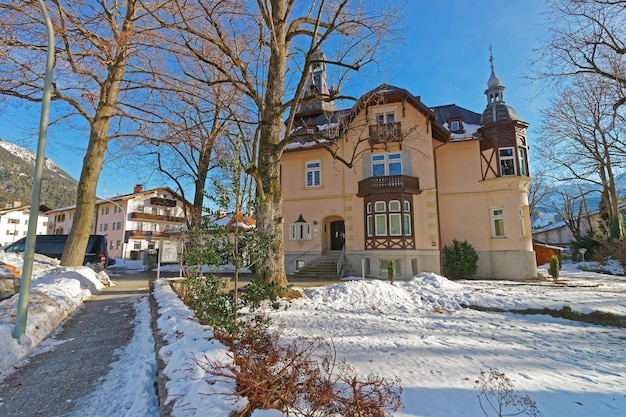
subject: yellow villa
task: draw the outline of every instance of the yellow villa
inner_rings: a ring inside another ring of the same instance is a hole
[[[456,239],[469,241],[479,254],[477,278],[518,280],[536,276],[536,265],[531,236],[528,202],[528,186],[530,182],[526,136],[527,123],[520,120],[513,109],[504,102],[502,86],[492,67],[486,94],[488,104],[481,115],[455,105],[428,107],[407,90],[389,85],[382,85],[362,96],[351,109],[335,110],[333,103],[314,99],[328,92],[323,58],[311,74],[296,120],[299,141],[289,145],[283,156],[281,165],[286,269],[289,274],[306,274],[307,268],[323,264],[335,265],[341,274],[385,278],[389,261],[395,262],[398,277],[408,278],[420,272],[443,273],[442,248]]]

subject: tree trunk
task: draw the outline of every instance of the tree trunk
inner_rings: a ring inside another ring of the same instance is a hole
[[[262,188],[258,191],[259,199],[257,207],[257,229],[260,234],[269,245],[266,262],[257,274],[264,284],[277,285],[281,290],[288,285],[284,265],[284,249],[282,208],[283,198],[280,181],[280,162],[282,154],[281,142],[283,131],[283,117],[284,109],[282,104],[286,70],[286,64],[288,48],[286,38],[285,15],[285,2],[277,1],[272,4],[271,19],[274,25],[272,29],[272,43],[270,51],[266,94],[264,98],[264,106],[261,113],[259,151],[258,160],[258,174]]]
[[[75,215],[65,248],[60,263],[65,266],[79,266],[83,264],[88,241],[94,221],[96,192],[98,180],[103,164],[104,154],[107,148],[108,140],[109,118],[100,118],[93,120],[89,143],[83,162],[77,194],[77,199]]]
[[[100,98],[93,117],[90,121],[91,128],[87,150],[83,162],[77,194],[77,201],[75,215],[61,261],[61,265],[68,266],[79,266],[83,264],[86,250],[94,219],[97,185],[109,139],[109,131],[111,119],[115,115],[121,82],[126,70],[126,58],[132,31],[136,5],[135,0],[129,0],[127,4],[126,17],[123,23],[120,39],[123,39],[118,46],[113,63],[109,66],[109,70],[100,90]]]

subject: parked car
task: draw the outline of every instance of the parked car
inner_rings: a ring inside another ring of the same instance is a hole
[[[108,256],[107,243],[106,235],[90,235],[85,254],[84,263],[100,263],[105,266],[109,266],[115,264],[115,259]],[[61,259],[62,254],[68,237],[68,235],[38,235],[36,239],[35,249],[35,253],[41,254],[53,258]],[[26,238],[23,238],[4,248],[6,253],[20,253],[25,251]]]
[[[18,269],[11,265],[0,262],[0,300],[11,297],[19,291],[20,286],[20,282],[19,278],[20,273]]]

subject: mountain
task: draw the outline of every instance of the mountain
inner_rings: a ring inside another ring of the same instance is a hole
[[[20,201],[25,205],[30,204],[35,162],[36,157],[34,153],[24,148],[0,139],[0,208],[10,205],[15,201]],[[46,158],[43,173],[43,179],[41,189],[41,203],[53,208],[57,208],[75,205],[78,182],[61,169],[52,161]]]

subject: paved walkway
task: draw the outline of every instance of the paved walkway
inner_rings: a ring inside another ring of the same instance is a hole
[[[127,273],[118,269],[111,277],[117,285],[108,287],[88,301],[63,322],[59,330],[55,335],[55,339],[64,342],[55,346],[51,351],[31,357],[27,364],[5,379],[0,385],[0,396],[2,400],[0,407],[0,417],[66,417],[71,415],[78,400],[93,392],[101,379],[109,372],[111,364],[117,360],[114,351],[128,344],[134,333],[135,303],[142,297],[149,296],[149,280],[156,278],[156,272]],[[296,286],[307,287],[325,285],[338,281],[293,279],[289,282]],[[246,284],[253,276],[249,274],[240,276],[242,285]]]
[[[132,324],[135,314],[134,304],[138,298],[147,296],[149,292],[149,278],[154,278],[155,273],[142,273],[113,278],[116,285],[106,288],[65,320],[55,338],[64,341],[49,352],[40,354],[31,358],[28,364],[6,378],[0,386],[2,401],[0,408],[0,417],[54,417],[67,416],[72,412],[77,400],[92,392],[99,379],[107,375],[110,366],[116,359],[114,355],[115,350],[126,345],[132,337],[134,328]]]

